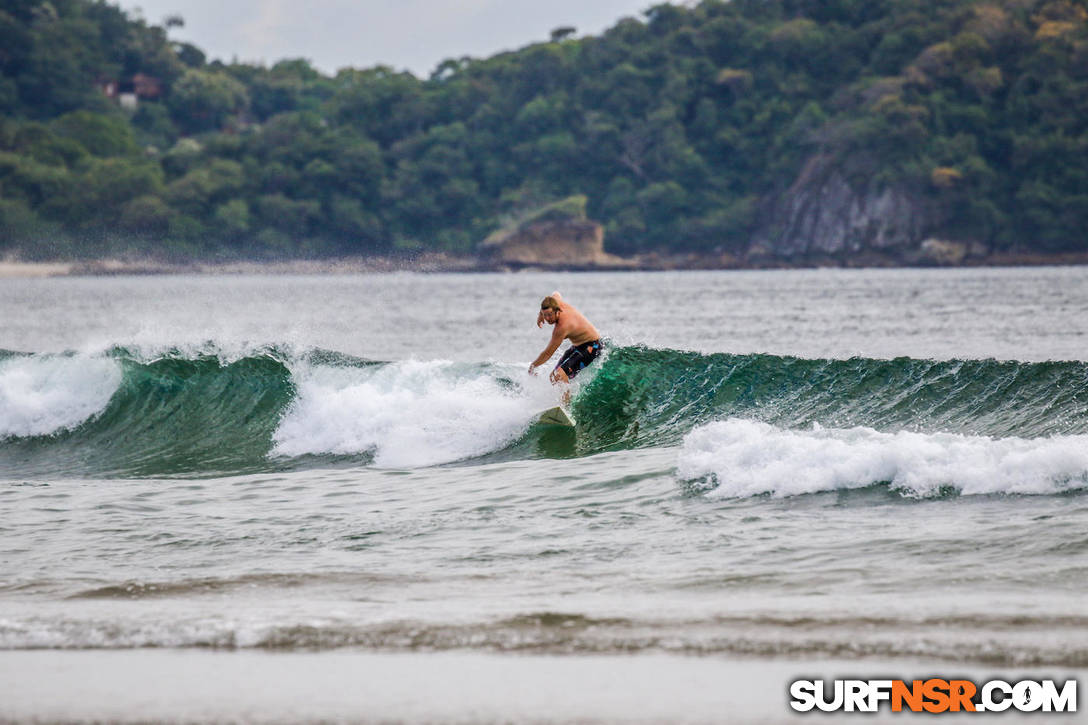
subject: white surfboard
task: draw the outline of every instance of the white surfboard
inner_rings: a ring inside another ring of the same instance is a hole
[[[570,427],[574,427],[574,422],[567,411],[560,406],[556,406],[545,411],[540,415],[539,422],[543,424]]]

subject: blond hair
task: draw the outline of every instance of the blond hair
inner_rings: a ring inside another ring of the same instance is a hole
[[[542,300],[541,305],[541,310],[552,308],[558,312],[561,308],[559,301],[553,296],[549,295]]]

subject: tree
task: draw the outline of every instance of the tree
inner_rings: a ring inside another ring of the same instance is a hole
[[[552,30],[550,34],[550,38],[552,42],[559,42],[573,35],[578,31],[574,26],[561,26]]]
[[[174,118],[185,132],[195,133],[221,129],[228,118],[245,110],[248,106],[248,93],[243,85],[223,72],[198,70],[190,67],[175,85],[168,102]]]
[[[57,135],[70,139],[80,144],[88,152],[99,157],[122,156],[132,156],[139,152],[131,126],[120,117],[85,111],[76,111],[55,119],[51,124],[52,128]]]

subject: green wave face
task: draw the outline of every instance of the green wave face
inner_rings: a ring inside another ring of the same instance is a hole
[[[117,379],[83,381],[91,362],[62,356],[4,354],[0,365],[0,413],[0,476],[15,477],[32,474],[137,476],[212,475],[302,467],[375,464],[396,467],[456,462],[580,456],[618,449],[679,444],[696,426],[733,417],[760,421],[782,429],[870,427],[882,431],[944,432],[987,436],[1031,438],[1088,432],[1088,364],[1081,362],[932,361],[909,359],[812,360],[766,355],[703,354],[639,347],[612,348],[601,365],[582,379],[573,404],[575,431],[533,425],[551,390],[535,390],[517,365],[430,363],[377,363],[322,350],[295,357],[272,349],[228,362],[215,355],[168,354],[146,362],[119,348],[93,362]],[[88,387],[108,385],[99,404],[78,399]],[[41,400],[25,402],[32,392]]]
[[[227,364],[210,355],[193,359],[165,358],[144,364],[124,357],[118,361],[122,369],[121,383],[103,411],[81,425],[49,435],[10,439],[0,444],[0,470],[9,475],[33,471],[101,475],[153,476],[186,473],[216,474],[265,467],[273,431],[293,394],[289,370],[283,362],[266,356],[249,357]]]
[[[616,348],[589,385],[577,397],[573,409],[578,422],[579,452],[588,453],[616,448],[675,443],[697,425],[732,415],[759,420],[784,428],[865,426],[886,430],[940,431],[979,435],[1032,437],[1088,432],[1088,364],[1081,362],[1021,363],[989,360],[935,361],[902,358],[887,360],[856,358],[845,360],[816,360],[766,355],[703,354],[637,347]]]

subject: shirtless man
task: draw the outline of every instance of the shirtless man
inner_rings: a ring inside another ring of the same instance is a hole
[[[562,300],[560,293],[556,291],[542,301],[536,324],[541,327],[544,322],[554,326],[550,341],[545,349],[529,366],[529,374],[535,374],[534,369],[548,361],[561,344],[564,339],[570,339],[571,345],[565,352],[549,377],[554,384],[567,383],[600,354],[602,347],[598,331],[576,308]],[[569,402],[569,390],[564,396],[564,402]]]

